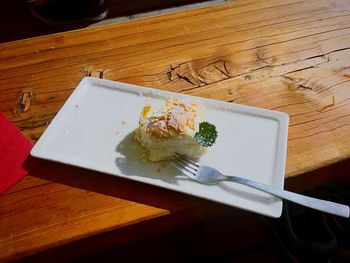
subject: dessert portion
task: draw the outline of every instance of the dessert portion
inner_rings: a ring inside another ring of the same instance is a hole
[[[145,148],[145,152],[142,158],[145,161],[157,161],[169,159],[176,153],[187,156],[191,158],[198,158],[205,153],[207,145],[201,144],[198,135],[200,129],[200,125],[203,119],[203,107],[197,102],[187,99],[180,100],[178,99],[170,99],[163,104],[158,106],[150,104],[146,105],[141,112],[139,120],[139,125],[134,134],[133,138],[141,144]]]

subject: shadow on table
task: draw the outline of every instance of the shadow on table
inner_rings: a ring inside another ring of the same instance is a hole
[[[66,185],[68,186],[102,194],[130,201],[165,209],[171,211],[176,208],[176,204],[180,204],[183,202],[191,202],[192,197],[179,193],[143,183],[129,180],[102,173],[58,163],[47,161],[43,161],[40,167],[31,172],[30,175],[47,181]]]
[[[120,156],[115,159],[115,164],[119,170],[124,176],[128,176],[132,179],[143,179],[154,182],[161,181],[165,183],[165,184],[174,185],[178,184],[178,180],[177,176],[180,173],[172,167],[168,161],[152,162],[148,162],[146,163],[141,160],[143,153],[144,155],[144,150],[132,137],[133,131],[125,136],[116,147],[116,151]]]
[[[86,169],[73,166],[50,161],[40,160],[29,156],[26,163],[22,166],[30,168],[32,161],[41,161],[40,165],[34,169],[31,169],[30,175],[47,181],[66,185],[68,186],[102,194],[130,201],[165,209],[169,211],[177,210],[181,207],[197,199],[197,198],[144,183],[126,179],[111,175]],[[134,160],[135,158],[126,153],[126,150],[122,150],[123,158],[114,160],[116,164],[125,175],[130,175],[130,179],[136,176],[144,176],[156,180],[161,180],[170,184],[175,184],[178,180],[174,178],[178,173],[170,165],[159,164],[150,168],[147,164]],[[130,143],[131,133],[123,140],[124,146],[126,142]],[[120,144],[116,150],[120,151]]]
[[[135,202],[157,207],[171,211],[177,209],[178,205],[182,206],[184,201],[189,202],[195,198],[187,195],[165,189],[168,185],[169,187],[178,184],[181,180],[193,181],[185,176],[181,176],[168,162],[148,163],[143,163],[140,159],[142,152],[142,148],[132,140],[132,133],[129,133],[116,147],[116,152],[120,154],[115,160],[115,164],[123,176],[128,176],[131,180],[126,179],[107,174],[50,161],[42,161],[41,165],[30,173],[31,175],[45,180],[67,185],[72,187],[115,197]],[[222,190],[230,193],[234,196],[239,196],[251,201],[262,203],[270,203],[276,201],[267,196],[253,193],[231,186],[223,184],[219,186]],[[163,188],[147,184],[147,183],[160,182]],[[37,159],[31,157],[26,165]],[[138,179],[145,180],[146,183],[138,182]]]

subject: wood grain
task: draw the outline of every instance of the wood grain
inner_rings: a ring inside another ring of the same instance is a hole
[[[348,160],[350,153],[350,63],[350,2],[343,0],[304,1],[296,0],[242,1],[238,0],[227,4],[152,18],[8,43],[0,45],[0,108],[33,143],[37,140],[83,76],[91,75],[124,82],[286,112],[290,115],[290,121],[286,173],[286,178],[293,178],[309,174],[320,168]],[[0,258],[7,259],[19,257],[86,237],[165,215],[175,215],[180,211],[198,206],[199,200],[152,187],[136,184],[75,168],[45,162],[41,167],[0,197]]]
[[[10,1],[3,1],[0,12],[0,43],[33,37],[83,28],[95,23],[97,21],[72,21],[72,23],[65,25],[55,26],[46,24],[32,15],[29,4],[23,0],[14,0]],[[198,2],[204,2],[197,0],[170,0],[166,1],[158,0],[149,1],[141,0],[128,1],[124,0],[107,0],[108,14],[108,18],[110,19],[118,17],[128,16],[132,17],[133,15],[162,9],[197,3]]]

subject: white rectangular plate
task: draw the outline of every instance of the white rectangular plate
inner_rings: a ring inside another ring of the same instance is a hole
[[[184,177],[167,163],[142,163],[138,158],[137,153],[134,149],[136,142],[131,141],[131,135],[138,124],[139,115],[143,107],[148,103],[158,103],[165,99],[191,97],[186,95],[110,81],[87,77],[83,79],[35,145],[31,152],[32,156],[86,168],[150,184],[185,193],[273,217],[280,217],[282,209],[282,201],[278,198],[247,187],[230,182],[209,186],[200,184]],[[196,97],[192,97],[204,104],[206,111],[206,120],[216,125],[218,132],[218,137],[215,144],[201,160],[201,163],[215,167],[225,174],[237,175],[248,178],[283,189],[288,127],[288,115],[284,113]]]

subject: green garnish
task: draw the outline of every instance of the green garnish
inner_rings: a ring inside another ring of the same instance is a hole
[[[218,134],[216,129],[215,125],[212,124],[208,122],[201,122],[199,125],[199,132],[196,133],[194,137],[196,139],[197,143],[205,147],[209,147],[213,145],[215,142]]]

